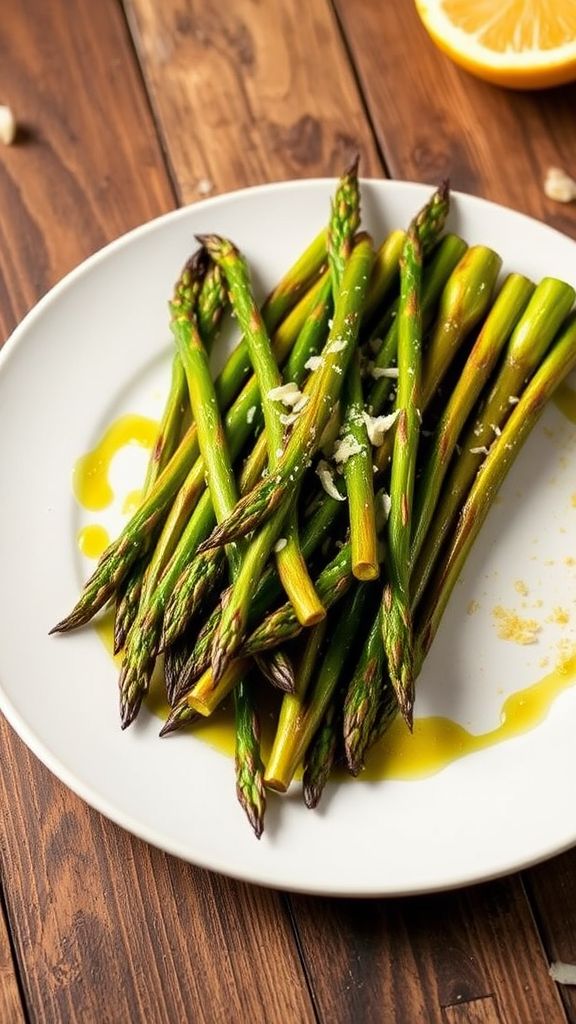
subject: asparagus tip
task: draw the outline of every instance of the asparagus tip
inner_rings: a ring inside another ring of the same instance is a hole
[[[402,689],[397,691],[397,698],[400,711],[410,732],[413,733],[413,703],[414,705],[413,688],[408,689]]]

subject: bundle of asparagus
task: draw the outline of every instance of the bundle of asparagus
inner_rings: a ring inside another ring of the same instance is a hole
[[[235,705],[237,794],[257,836],[262,834],[267,790],[285,791],[302,764],[304,800],[315,807],[333,767],[340,760],[356,776],[369,750],[399,712],[412,728],[414,685],[458,575],[500,485],[553,390],[576,363],[576,318],[569,316],[576,292],[562,281],[547,278],[537,285],[513,272],[497,287],[502,262],[494,251],[443,232],[449,205],[448,184],[441,185],[405,231],[392,232],[375,252],[371,237],[360,229],[360,194],[355,163],[338,183],[327,225],[259,308],[245,259],[231,241],[212,235],[201,236],[176,285],[170,308],[175,347],[170,392],[137,512],[101,558],[72,613],[53,629],[64,632],[86,623],[109,602],[115,605],[115,644],[123,656],[120,684],[121,727],[126,728],[138,713],[159,654],[164,653],[166,691],[172,710],[160,734],[166,735],[213,713],[231,693]],[[211,378],[207,357],[229,302],[243,336],[216,381]],[[266,766],[259,747],[262,689],[270,685],[279,692],[276,732]]]

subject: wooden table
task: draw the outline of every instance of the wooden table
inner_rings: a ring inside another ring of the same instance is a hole
[[[142,221],[205,195],[276,179],[337,174],[355,149],[362,154],[362,173],[434,182],[449,174],[453,186],[516,207],[576,236],[576,206],[558,206],[543,197],[541,182],[549,164],[576,169],[575,129],[576,86],[537,95],[508,93],[468,78],[436,51],[420,27],[410,0],[225,0],[218,5],[203,0],[15,0],[3,0],[0,27],[0,101],[12,104],[21,125],[18,145],[0,151],[0,335],[4,338],[39,297],[84,257]],[[576,961],[576,851],[512,878],[451,894],[402,900],[355,902],[290,896],[241,885],[182,863],[134,839],[82,803],[49,774],[3,722],[0,944],[0,1022],[231,1022],[235,1024],[368,1021],[409,1024],[531,1024],[576,1021],[576,989],[557,989],[547,973],[549,959]]]

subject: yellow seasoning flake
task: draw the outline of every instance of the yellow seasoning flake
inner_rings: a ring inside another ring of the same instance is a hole
[[[478,601],[474,599],[469,602],[467,609],[467,614],[472,615],[477,612],[480,606]]]
[[[566,625],[569,621],[570,617],[568,611],[560,606],[556,606],[547,621],[561,626]]]
[[[515,589],[517,593],[523,596],[528,596],[529,590],[525,582],[519,579],[515,581],[514,585],[514,589]]]
[[[527,645],[538,642],[536,634],[540,631],[540,627],[536,620],[523,618],[518,615],[513,609],[506,609],[501,606],[497,606],[492,610],[496,625],[497,635],[501,639],[513,642],[520,645]]]

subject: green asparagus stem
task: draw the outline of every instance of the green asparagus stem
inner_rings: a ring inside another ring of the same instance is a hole
[[[339,681],[345,669],[362,623],[370,594],[370,588],[360,583],[347,598],[339,615],[332,639],[319,666],[318,674],[307,694],[301,713],[275,761],[273,778],[268,768],[265,779],[267,785],[285,793],[299,764],[302,760],[323,719]]]
[[[457,236],[449,234],[440,241],[429,262],[425,267],[422,288],[422,314],[424,330],[429,330],[440,296],[448,280],[468,248],[466,243]],[[366,404],[373,414],[381,413],[389,398],[391,389],[395,381],[393,376],[379,376],[379,371],[388,370],[396,364],[398,333],[397,304],[395,304],[394,316],[376,355],[372,373],[377,376],[369,392]]]
[[[344,462],[344,475],[348,499],[353,575],[360,580],[374,580],[379,574],[378,551],[374,497],[372,450],[363,416],[364,404],[359,359],[357,353],[350,364],[345,387],[345,417],[342,433],[345,442],[350,442],[351,448],[356,450]]]
[[[400,257],[404,241],[404,232],[400,230],[394,230],[385,240],[376,252],[363,317],[363,325],[371,334],[373,329],[372,325],[378,312],[391,290],[396,286],[398,279]]]
[[[165,651],[164,660],[164,674],[166,693],[169,704],[174,705],[174,694],[176,690],[181,673],[190,655],[192,642],[190,638],[186,636],[181,638],[173,645]]]
[[[349,770],[353,775],[357,775],[363,766],[364,755],[376,721],[381,697],[381,691],[385,665],[385,656],[382,637],[382,611],[379,609],[371,628],[345,697],[343,731],[346,758]]]
[[[295,678],[294,693],[284,695],[281,707],[273,744],[268,760],[264,780],[266,787],[273,789],[278,788],[275,783],[278,767],[283,762],[285,745],[289,740],[303,712],[305,696],[313,674],[325,636],[327,619],[306,632],[307,637],[297,669]]]
[[[243,808],[257,839],[261,837],[263,831],[266,800],[263,782],[264,768],[260,751],[260,723],[256,708],[256,704],[249,680],[241,679],[234,689],[236,742],[235,755],[236,791],[239,802]]]
[[[430,451],[419,483],[414,516],[415,528],[411,544],[410,563],[412,567],[417,558],[430,526],[442,484],[451,458],[464,425],[493,370],[499,356],[521,316],[534,290],[534,284],[520,275],[512,274],[506,280],[487,318],[473,347],[457,384],[449,399],[436,430]]]
[[[457,524],[448,546],[446,557],[442,559],[427,587],[418,616],[418,660],[420,664],[430,648],[454,585],[459,576],[471,547],[487,515],[496,494],[529,434],[537,422],[547,402],[557,387],[576,365],[576,316],[572,315],[521,395],[481,466],[459,515]]]
[[[385,584],[382,601],[382,630],[390,677],[403,716],[411,730],[413,713],[413,642],[410,609],[408,564],[412,515],[412,501],[420,430],[421,402],[421,358],[422,322],[420,302],[422,271],[422,249],[415,226],[411,225],[408,231],[401,261],[401,290],[398,317],[398,385],[396,407],[399,413],[393,452],[390,491],[391,505],[388,523],[388,545],[390,580]]]
[[[370,238],[362,234],[348,262],[327,345],[324,350],[323,363],[311,376],[308,401],[297,421],[274,473],[267,478],[238,504],[232,516],[207,539],[201,550],[224,544],[263,524],[283,502],[289,501],[296,485],[302,477],[319,445],[322,433],[330,419],[342,388],[342,381],[355,348],[368,279],[373,258]]]
[[[124,647],[129,631],[135,619],[139,605],[147,563],[145,555],[134,563],[119,585],[116,597],[116,606],[114,616],[114,655],[118,654]]]
[[[338,746],[340,715],[337,695],[332,696],[320,725],[305,754],[303,780],[303,795],[306,806],[310,809],[316,809],[335,762]]]
[[[495,383],[486,401],[480,408],[470,429],[465,432],[461,442],[462,452],[448,476],[430,528],[422,543],[414,574],[414,603],[418,604],[444,540],[448,535],[486,453],[513,408],[511,402],[518,396],[526,381],[536,369],[572,305],[575,293],[569,285],[554,279],[544,279],[535,290],[508,344],[503,364],[498,372]]]

